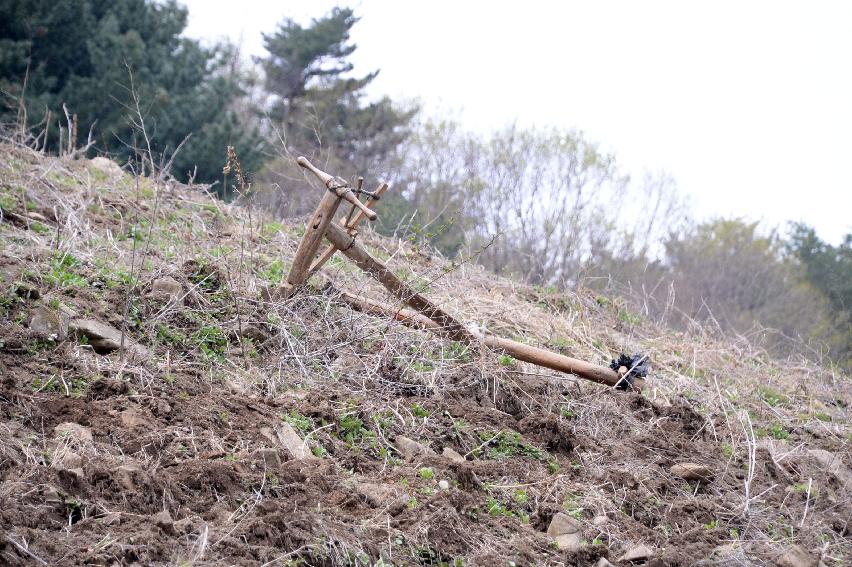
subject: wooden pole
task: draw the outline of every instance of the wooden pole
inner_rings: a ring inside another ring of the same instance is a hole
[[[311,171],[324,182],[329,190],[323,197],[312,217],[297,250],[287,282],[287,295],[300,286],[334,254],[338,249],[364,271],[371,275],[399,299],[417,311],[395,309],[379,302],[344,293],[341,297],[355,308],[370,313],[392,317],[409,326],[431,330],[449,338],[471,344],[483,344],[493,349],[504,352],[519,360],[555,370],[573,374],[594,382],[613,387],[623,381],[623,374],[604,367],[492,335],[477,336],[454,318],[396,277],[385,265],[374,258],[355,239],[353,228],[365,216],[374,221],[376,214],[357,199],[345,181],[317,169],[305,157],[300,157],[297,163]],[[360,209],[358,217],[340,226],[331,221],[342,199],[348,200]],[[324,235],[332,244],[316,262],[311,263]],[[645,381],[635,376],[632,382],[633,388],[640,390]]]
[[[309,270],[309,277],[315,273],[325,265],[332,257],[337,250],[334,244],[329,244],[323,253],[318,257]],[[342,219],[342,223],[348,230],[351,233],[366,216],[362,210],[359,210],[355,217],[347,222],[346,218]],[[372,207],[389,187],[386,183],[381,183],[374,193],[375,197],[370,197],[366,203],[366,207]],[[353,211],[356,209],[353,206]]]
[[[503,352],[519,360],[561,372],[569,373],[594,382],[612,387],[616,386],[621,380],[620,374],[607,367],[593,364],[546,350],[489,334],[485,334],[481,343],[497,351]],[[446,336],[450,336],[441,325],[421,314],[407,309],[396,309],[391,305],[345,292],[341,292],[341,299],[356,310],[378,316],[390,317],[409,327],[432,331]],[[632,381],[633,388],[640,391],[644,384],[644,379],[635,376]]]
[[[296,161],[300,166],[307,169],[313,173],[325,184],[327,189],[307,225],[306,230],[298,246],[284,289],[284,298],[289,297],[296,289],[304,284],[311,275],[310,268],[328,227],[331,223],[342,199],[350,201],[355,201],[360,209],[360,213],[372,219],[376,219],[376,213],[364,206],[354,195],[346,182],[318,169],[305,158],[300,156]]]
[[[340,178],[335,177],[315,167],[307,158],[301,156],[296,160],[300,166],[309,170],[315,174],[325,184],[327,188],[338,196],[349,202],[359,209],[366,215],[369,220],[376,220],[377,214],[362,203],[354,194],[346,181]]]
[[[396,297],[424,315],[444,329],[445,334],[455,340],[470,342],[476,341],[476,337],[450,315],[431,302],[399,279],[383,264],[371,256],[344,228],[332,223],[327,227],[326,236],[333,245],[364,271],[371,275],[392,293]]]
[[[297,288],[303,285],[309,277],[309,268],[328,228],[332,223],[336,211],[341,201],[341,197],[330,191],[326,191],[308,223],[304,234],[297,248],[287,280],[286,296],[288,296]]]

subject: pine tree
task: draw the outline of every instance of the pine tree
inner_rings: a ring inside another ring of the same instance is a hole
[[[62,104],[79,117],[78,138],[82,143],[93,127],[97,151],[130,160],[142,142],[127,118],[135,112],[134,91],[137,96],[156,161],[171,154],[188,134],[192,134],[175,160],[173,172],[184,180],[194,171],[196,181],[209,182],[220,179],[227,145],[237,146],[248,170],[259,166],[261,140],[256,126],[234,113],[233,104],[243,95],[237,77],[228,72],[223,48],[204,49],[197,41],[181,36],[187,21],[187,10],[172,0],[157,3],[149,0],[0,0],[0,13],[5,14],[0,25],[0,88],[4,94],[0,111],[0,120],[7,123],[19,121],[24,108],[30,125],[50,113],[54,120],[63,116]],[[53,126],[48,148],[57,149],[57,128]]]
[[[325,150],[353,169],[373,168],[374,162],[383,160],[408,134],[407,126],[414,114],[415,110],[399,110],[387,98],[368,104],[363,104],[364,89],[377,77],[377,70],[360,77],[352,77],[353,65],[347,60],[357,47],[350,43],[350,32],[358,19],[350,8],[334,8],[330,13],[305,27],[289,18],[283,20],[273,34],[264,34],[264,44],[269,56],[258,59],[266,75],[266,90],[273,95],[269,115],[283,128],[290,146],[302,154]]]

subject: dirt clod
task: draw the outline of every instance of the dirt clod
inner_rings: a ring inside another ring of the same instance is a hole
[[[801,547],[794,545],[781,556],[778,560],[779,567],[817,567],[818,560],[813,557]]]
[[[694,463],[685,462],[674,465],[669,469],[671,473],[684,479],[690,481],[702,481],[707,482],[713,479],[713,472],[706,466]]]
[[[168,511],[164,510],[153,515],[151,518],[152,523],[168,535],[175,535],[176,531],[174,525],[174,521]]]
[[[638,545],[629,549],[622,555],[618,558],[618,562],[637,563],[642,563],[647,561],[654,557],[654,551],[645,545]]]

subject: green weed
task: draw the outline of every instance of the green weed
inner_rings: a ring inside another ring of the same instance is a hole
[[[49,272],[45,275],[45,280],[59,288],[72,288],[85,287],[87,284],[86,279],[77,273],[82,264],[77,258],[70,254],[65,253],[63,254],[57,254],[51,259]]]
[[[307,434],[314,429],[314,423],[312,419],[299,413],[299,412],[292,410],[290,412],[280,415],[281,419],[303,434]]]
[[[221,328],[217,326],[207,325],[197,330],[192,336],[192,339],[207,359],[222,360],[228,343],[227,338]]]
[[[768,386],[762,385],[757,387],[758,396],[769,405],[773,407],[781,405],[786,405],[790,403],[790,399],[780,392]]]
[[[412,413],[417,417],[428,417],[430,412],[415,402],[411,405]]]

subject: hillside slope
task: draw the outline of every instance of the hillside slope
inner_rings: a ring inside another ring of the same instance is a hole
[[[607,565],[848,565],[852,558],[851,377],[812,364],[772,360],[747,345],[663,330],[609,298],[527,287],[489,274],[471,264],[450,264],[410,245],[364,232],[360,237],[394,270],[462,319],[501,335],[604,364],[622,351],[650,354],[652,371],[644,394],[618,392],[565,375],[555,375],[486,350],[476,350],[349,309],[338,297],[341,289],[387,301],[382,289],[340,257],[325,268],[327,277],[287,303],[275,298],[303,229],[210,199],[199,189],[131,177],[106,160],[61,161],[6,144],[0,154],[0,563],[75,565]]]

